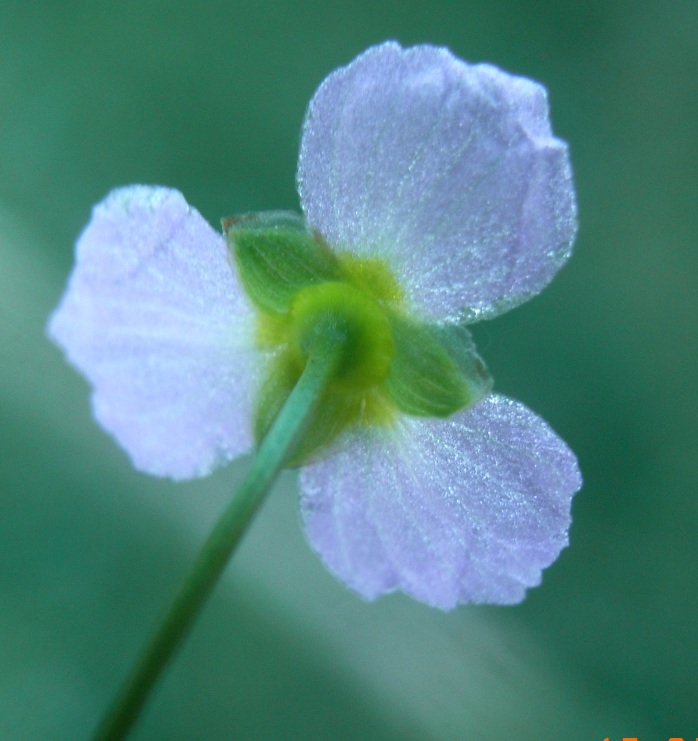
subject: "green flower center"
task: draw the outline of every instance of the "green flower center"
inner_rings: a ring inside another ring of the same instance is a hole
[[[289,314],[289,350],[300,367],[304,367],[310,354],[319,342],[330,343],[341,349],[342,356],[336,379],[337,388],[349,391],[361,392],[385,380],[389,372],[394,350],[392,335],[385,312],[369,294],[345,282],[328,282],[309,286],[300,290],[292,302]]]
[[[310,232],[301,218],[283,211],[226,219],[224,225],[243,284],[258,312],[257,341],[261,348],[273,350],[272,367],[257,399],[255,434],[260,441],[283,406],[313,352],[339,351],[339,365],[291,462],[299,464],[318,454],[348,427],[359,425],[390,425],[401,412],[412,415],[445,417],[477,401],[489,389],[490,380],[464,326],[428,324],[408,316],[402,290],[385,260],[333,252],[317,233]]]

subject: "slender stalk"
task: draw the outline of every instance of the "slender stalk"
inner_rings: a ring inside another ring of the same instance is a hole
[[[231,502],[223,513],[201,549],[163,618],[94,734],[93,741],[114,741],[125,738],[135,723],[156,682],[182,642],[253,518],[305,428],[317,402],[340,362],[341,352],[337,349],[312,354],[301,377],[260,446],[252,465]]]

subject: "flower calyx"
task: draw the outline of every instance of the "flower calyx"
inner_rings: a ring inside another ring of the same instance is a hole
[[[261,389],[256,407],[255,436],[260,441],[288,397],[313,353],[334,352],[340,355],[336,371],[290,463],[297,466],[320,453],[350,425],[387,425],[393,424],[400,413],[431,417],[445,417],[478,401],[491,387],[490,378],[472,343],[469,332],[463,326],[425,323],[410,316],[397,280],[384,260],[334,252],[319,235],[308,228],[302,217],[290,212],[267,212],[223,219],[223,226],[241,281],[257,312],[257,343],[274,354],[270,372]]]

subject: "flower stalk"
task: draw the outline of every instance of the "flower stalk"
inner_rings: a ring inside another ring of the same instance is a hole
[[[312,416],[318,402],[336,372],[345,352],[341,343],[330,343],[319,338],[300,378],[260,445],[251,467],[235,495],[206,540],[172,602],[93,736],[93,741],[116,741],[128,735],[159,678],[183,641],[281,470],[290,458]]]

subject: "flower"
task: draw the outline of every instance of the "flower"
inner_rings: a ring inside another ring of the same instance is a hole
[[[567,146],[551,133],[545,89],[488,65],[465,64],[440,47],[422,46],[405,49],[390,42],[372,48],[324,80],[310,103],[303,128],[298,173],[302,209],[315,245],[330,246],[332,278],[314,280],[313,287],[339,284],[341,297],[356,289],[388,322],[389,357],[400,337],[422,337],[419,327],[458,332],[464,323],[493,317],[539,293],[569,257],[576,230],[576,209]],[[508,604],[520,601],[567,544],[571,499],[582,483],[574,454],[544,421],[520,403],[489,391],[478,357],[465,337],[470,400],[443,414],[407,413],[399,389],[390,397],[399,409],[386,424],[344,419],[330,448],[306,456],[300,475],[300,510],[307,539],[331,572],[367,600],[397,589],[443,610],[466,602]],[[64,297],[50,320],[49,334],[93,385],[92,405],[98,422],[118,440],[141,472],[178,479],[203,475],[222,462],[251,450],[262,385],[287,351],[288,340],[260,341],[260,298],[251,296],[244,266],[231,267],[226,243],[174,189],[132,185],[114,191],[96,208],[76,247],[76,265]],[[423,361],[416,350],[402,364],[408,374]],[[393,331],[403,312],[413,322],[401,336]],[[291,294],[297,317],[300,290]],[[225,228],[235,231],[241,222],[230,220]]]

